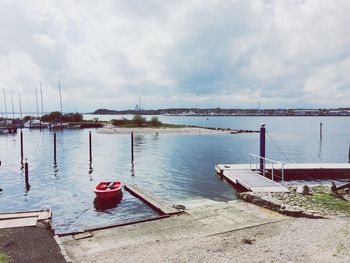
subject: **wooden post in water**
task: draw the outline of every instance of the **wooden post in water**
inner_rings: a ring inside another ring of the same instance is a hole
[[[260,170],[263,174],[264,170],[264,166],[265,160],[262,158],[265,158],[266,155],[265,154],[266,152],[265,151],[266,133],[265,124],[262,123],[261,125],[260,132],[260,165]]]
[[[89,156],[90,156],[89,160],[91,163],[92,159],[92,144],[91,131],[89,131]]]
[[[58,163],[56,161],[56,132],[54,132],[54,164]]]
[[[322,140],[322,130],[323,126],[322,122],[320,122],[320,140]]]
[[[23,150],[23,133],[21,129],[20,133],[20,137],[21,151],[21,160],[23,160],[23,155],[24,157]]]
[[[134,140],[133,131],[131,131],[131,160],[132,164],[134,160]]]
[[[29,178],[28,165],[27,158],[25,161],[25,180],[26,188],[28,189],[30,185],[29,184]]]
[[[348,159],[349,164],[350,162],[350,144],[349,146]]]

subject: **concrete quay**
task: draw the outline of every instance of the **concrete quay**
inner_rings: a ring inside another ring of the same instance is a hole
[[[174,240],[178,241],[191,239],[195,240],[203,237],[217,235],[250,227],[272,223],[287,219],[288,218],[277,213],[240,200],[235,200],[227,202],[219,202],[206,199],[192,201],[183,204],[186,208],[183,213],[175,215],[155,221],[136,224],[126,226],[93,231],[85,238],[76,240],[73,235],[59,237],[68,256],[75,262],[113,262],[120,257],[125,258],[129,258],[131,263],[133,258],[131,252],[132,249],[144,246],[146,244],[151,246]],[[146,253],[142,259],[145,262],[151,262],[153,258],[148,258]]]

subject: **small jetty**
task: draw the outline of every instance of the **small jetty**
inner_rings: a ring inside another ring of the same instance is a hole
[[[216,164],[215,169],[220,178],[239,189],[246,191],[259,192],[288,192],[287,188],[282,185],[285,180],[316,180],[320,179],[323,180],[350,179],[350,163],[305,163],[301,164],[273,164],[275,165],[267,164],[264,165],[265,176],[259,172],[258,168],[250,164]]]
[[[280,184],[251,170],[248,165],[222,164],[217,164],[215,168],[216,172],[220,175],[220,179],[225,179],[226,182],[237,187],[248,191],[257,192],[289,192],[287,188]]]

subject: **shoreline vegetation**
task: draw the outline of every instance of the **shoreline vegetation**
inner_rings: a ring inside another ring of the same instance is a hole
[[[119,119],[112,119],[111,122],[112,125],[117,127],[124,128],[183,128],[187,127],[186,125],[182,125],[172,124],[163,123],[157,118],[159,117],[152,117],[151,120],[147,121],[146,118],[140,115],[134,115],[132,119],[130,120],[125,118]]]

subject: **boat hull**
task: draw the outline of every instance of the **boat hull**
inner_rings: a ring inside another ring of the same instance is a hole
[[[95,187],[94,191],[96,195],[97,198],[102,199],[110,199],[119,197],[122,193],[122,183],[120,182],[101,182]]]

